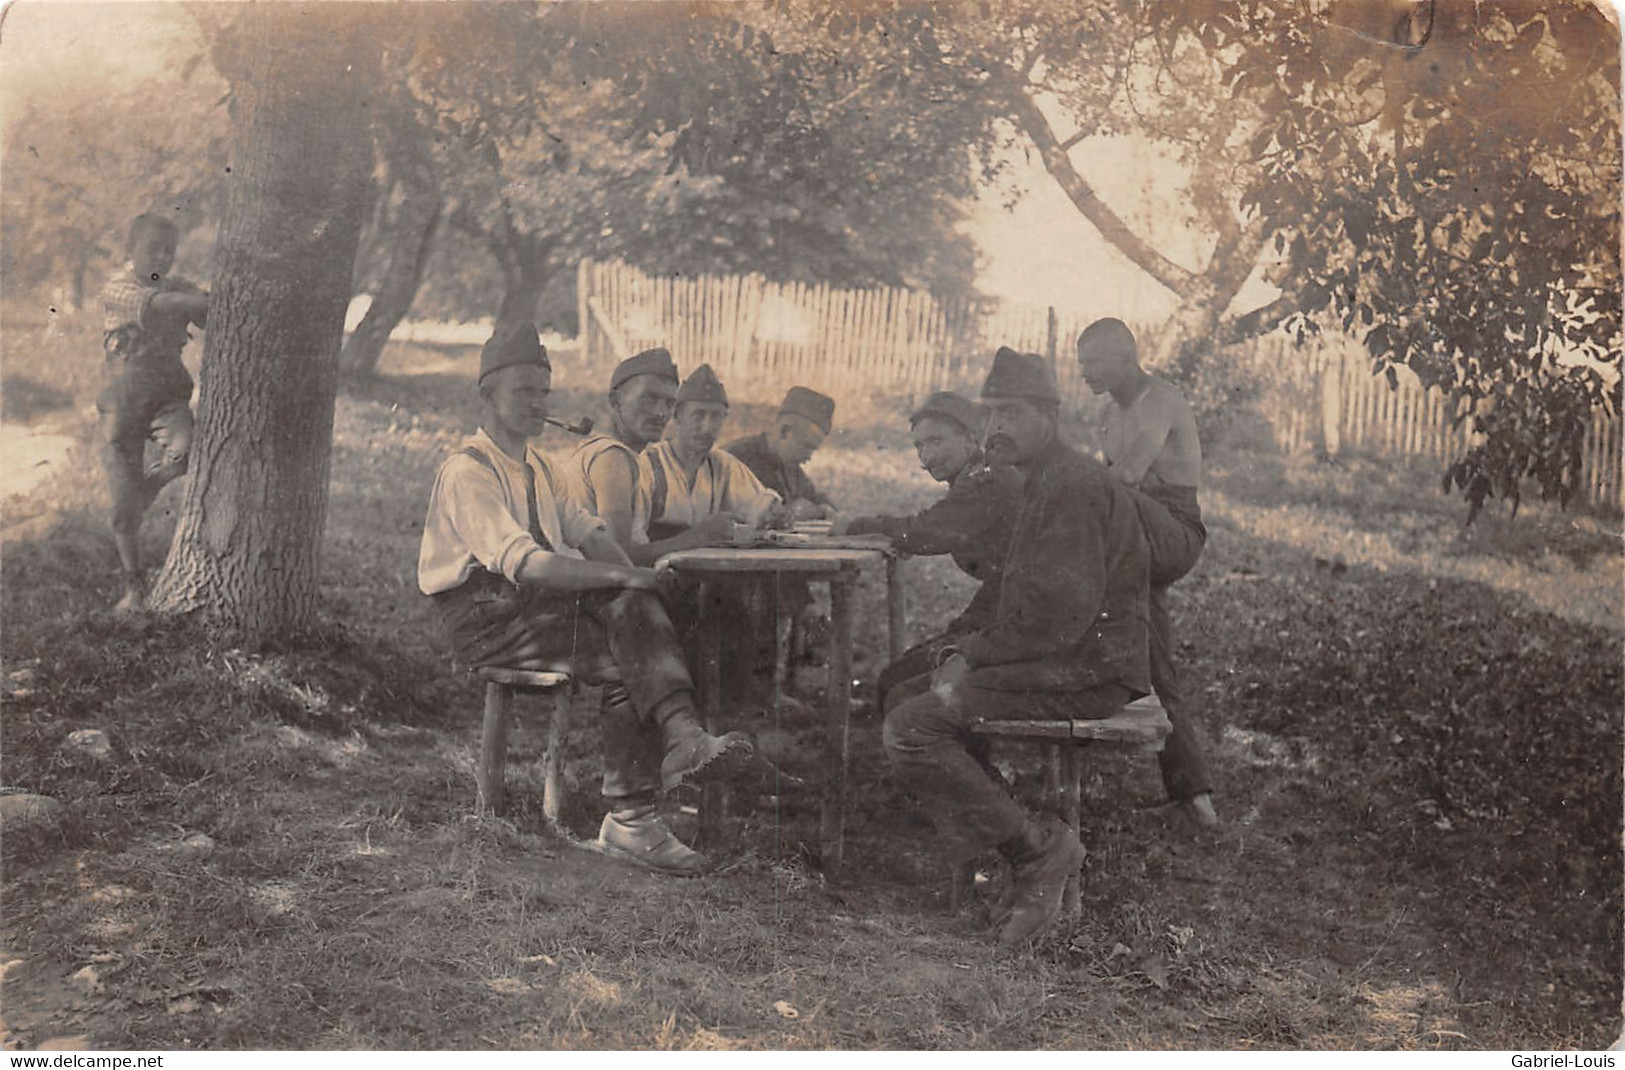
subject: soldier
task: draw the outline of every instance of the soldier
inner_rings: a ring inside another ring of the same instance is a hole
[[[1006,947],[1026,941],[1054,922],[1066,882],[1085,855],[1074,831],[1057,819],[1033,819],[988,774],[967,748],[974,724],[989,719],[1105,718],[1148,690],[1146,615],[1149,554],[1131,495],[1103,466],[1063,444],[1058,435],[1059,393],[1053,371],[1044,357],[999,349],[981,393],[990,413],[986,446],[989,462],[1017,467],[1025,482],[1012,524],[996,608],[990,619],[939,652],[934,674],[906,681],[884,721],[883,741],[898,776],[930,809],[939,831],[956,840],[964,857],[996,845],[1012,865],[1014,896],[1000,927],[998,941]]]
[[[1150,628],[1150,681],[1172,724],[1172,733],[1158,758],[1168,797],[1200,827],[1211,828],[1219,823],[1211,798],[1212,782],[1175,667],[1173,628],[1167,602],[1168,587],[1191,570],[1204,548],[1206,536],[1198,500],[1202,455],[1194,413],[1176,386],[1145,371],[1139,363],[1135,338],[1123,321],[1109,317],[1092,323],[1076,341],[1081,373],[1092,391],[1109,395],[1102,431],[1103,454],[1110,473],[1131,490],[1151,551]]]
[[[731,524],[719,517],[695,537],[675,546],[649,544],[633,536],[638,516],[647,516],[647,488],[643,483],[640,456],[647,446],[660,440],[672,415],[679,382],[677,367],[667,349],[655,348],[640,352],[618,364],[612,373],[608,397],[614,432],[593,434],[578,445],[566,463],[565,495],[572,505],[603,520],[609,533],[635,564],[651,565],[663,552],[726,541]]]
[[[724,448],[745,463],[765,487],[775,492],[798,520],[833,517],[836,507],[806,475],[803,467],[819,448],[831,430],[835,402],[827,396],[802,386],[793,386],[788,391],[779,408],[773,430],[733,441]]]
[[[547,460],[529,444],[544,432],[551,382],[551,366],[532,325],[497,331],[481,353],[481,428],[444,462],[436,478],[424,527],[418,571],[420,589],[432,598],[460,662],[471,668],[490,665],[569,672],[604,688],[601,708],[604,816],[598,843],[605,852],[663,873],[686,875],[706,869],[706,859],[677,840],[658,815],[657,793],[686,781],[729,775],[750,759],[751,743],[743,734],[708,735],[696,715],[694,687],[670,621],[656,593],[656,573],[632,565],[601,519],[557,496],[557,480]]]
[[[937,651],[990,620],[998,603],[999,573],[1023,478],[1012,466],[990,467],[986,464],[980,443],[986,416],[978,404],[953,392],[935,392],[910,418],[913,441],[920,464],[935,480],[949,485],[948,493],[924,510],[908,517],[858,517],[843,525],[848,534],[885,534],[901,553],[926,556],[949,553],[958,567],[980,584],[970,603],[941,633],[911,648],[882,672],[878,687],[884,710],[886,694],[897,684],[930,671]]]
[[[684,381],[677,392],[673,435],[644,450],[641,464],[648,505],[635,524],[634,536],[654,544],[679,538],[716,517],[762,527],[788,516],[777,493],[767,489],[745,463],[729,452],[714,448],[730,409],[726,390],[708,363],[699,367]],[[713,523],[724,540],[729,534]]]

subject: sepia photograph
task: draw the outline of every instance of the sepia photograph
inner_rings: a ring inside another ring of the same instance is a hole
[[[1592,0],[15,0],[0,9],[0,1050],[27,1052],[683,1051],[1598,1052],[1625,1044],[1625,546],[1622,542],[1622,117],[1620,13]]]

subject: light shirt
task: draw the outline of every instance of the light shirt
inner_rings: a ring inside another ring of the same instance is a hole
[[[579,545],[592,531],[604,529],[603,521],[560,499],[552,467],[534,447],[527,446],[525,463],[507,456],[483,429],[463,441],[463,448],[474,447],[493,463],[490,468],[460,450],[442,463],[432,491],[420,549],[418,573],[420,590],[429,595],[459,587],[477,565],[517,583],[520,572],[531,555],[551,553],[581,559]],[[529,533],[526,482],[533,488],[539,527],[551,549],[546,549]],[[527,479],[526,462],[532,471]]]
[[[688,528],[717,513],[730,512],[753,525],[760,525],[780,499],[778,495],[765,487],[739,458],[715,448],[701,461],[691,485],[669,439],[647,447],[640,458],[641,508],[634,517],[634,540],[648,543],[648,529],[652,522]]]

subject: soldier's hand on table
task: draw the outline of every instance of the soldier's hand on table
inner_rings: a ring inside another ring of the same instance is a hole
[[[731,513],[722,512],[706,517],[691,529],[700,541],[699,545],[708,546],[726,545],[732,541],[732,529],[738,518]]]
[[[792,510],[781,503],[775,502],[769,509],[762,522],[763,527],[772,530],[783,530],[788,528],[794,520]]]

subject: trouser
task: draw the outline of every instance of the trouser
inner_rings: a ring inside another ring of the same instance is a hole
[[[980,761],[974,726],[988,720],[1102,719],[1113,715],[1129,701],[1132,692],[1120,683],[1108,683],[1084,691],[1058,692],[1011,691],[980,686],[977,672],[971,671],[946,701],[931,689],[929,676],[912,678],[893,689],[899,702],[886,714],[882,738],[893,768],[903,783],[927,808],[952,857],[967,858],[1021,834],[1028,816]]]
[[[1195,488],[1158,484],[1132,494],[1151,549],[1151,585],[1149,595],[1149,679],[1169,719],[1172,730],[1158,759],[1166,792],[1172,800],[1184,800],[1213,790],[1210,775],[1195,728],[1195,717],[1186,704],[1174,658],[1175,643],[1172,620],[1167,603],[1169,587],[1195,565],[1205,545],[1206,530],[1201,521]]]
[[[185,399],[147,405],[142,412],[127,411],[128,406],[110,404],[100,415],[100,459],[108,478],[111,500],[111,524],[115,534],[133,539],[139,530],[144,513],[163,486],[186,472],[194,425],[192,414]],[[162,456],[150,466],[145,462],[145,445],[150,440],[158,445]]]
[[[676,710],[693,708],[694,687],[673,626],[659,598],[650,592],[629,590],[574,593],[517,587],[502,577],[479,569],[461,587],[433,596],[459,662],[471,668],[492,666],[566,672],[589,684],[603,686],[600,714],[604,797],[615,801],[652,796],[661,787],[660,766],[664,751],[662,724]]]

